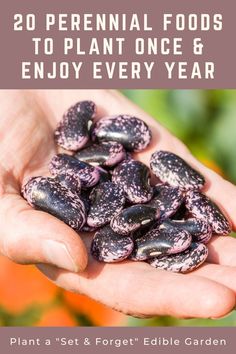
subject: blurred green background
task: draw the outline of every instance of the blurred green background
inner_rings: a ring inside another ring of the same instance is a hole
[[[0,256],[0,326],[110,326],[119,325],[148,326],[236,326],[236,311],[222,320],[180,320],[169,317],[162,317],[146,320],[141,320],[122,315],[84,296],[70,293],[55,286],[44,277],[32,266],[21,266],[13,263],[6,258]],[[156,119],[187,145],[194,155],[209,167],[215,170],[231,181],[236,184],[236,90],[123,90],[124,94]]]

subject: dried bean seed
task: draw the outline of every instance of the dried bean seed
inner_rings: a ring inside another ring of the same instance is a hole
[[[61,174],[66,175],[71,175],[79,180],[80,180],[82,188],[86,188],[94,186],[98,182],[100,177],[98,169],[84,162],[78,160],[72,156],[65,154],[56,154],[52,159],[49,166],[49,169],[53,176],[57,176]]]
[[[148,205],[152,206],[159,209],[160,211],[160,217],[161,219],[165,219],[171,216],[175,213],[182,203],[184,199],[184,195],[181,190],[177,187],[172,187],[165,184],[158,184],[152,189],[154,190],[153,197],[148,203]]]
[[[193,237],[193,241],[198,242],[204,243],[205,244],[209,242],[212,236],[212,229],[210,225],[205,221],[201,219],[191,218],[190,219],[184,220],[166,220],[160,225],[160,229],[167,229],[170,227],[174,228],[173,227],[188,231],[192,236]]]
[[[68,225],[77,231],[81,229],[84,224],[86,220],[86,213],[84,205],[77,193],[63,186],[56,179],[48,177],[33,177],[23,186],[22,191],[24,197],[28,202],[29,204],[37,209],[44,211],[54,216],[63,221]]]
[[[70,107],[63,117],[55,131],[54,136],[56,143],[65,149],[73,151],[76,151],[83,147],[88,142],[92,121],[95,115],[96,109],[95,104],[91,101],[81,101]]]
[[[125,204],[125,196],[123,190],[118,186],[111,182],[100,183],[96,188],[94,188],[90,195],[91,204],[89,214],[88,212],[87,224],[92,227],[100,227],[108,223],[112,218],[114,216],[120,212],[123,208]]]
[[[136,230],[142,226],[150,223],[159,218],[160,213],[159,210],[150,206],[141,204],[142,205],[135,205],[130,207],[123,210],[111,220],[110,227],[116,232],[122,235],[127,235]]]
[[[181,253],[176,254],[167,256],[161,256],[148,260],[148,263],[152,266],[156,268],[170,271],[175,272],[179,272],[184,273],[192,271],[201,265],[206,259],[208,255],[208,249],[204,244],[200,243],[192,243],[188,249]]]
[[[228,235],[231,231],[231,225],[218,206],[211,200],[205,195],[199,192],[195,191],[189,191],[186,195],[186,207],[191,214],[195,217],[203,220],[210,224],[214,234],[224,235]]]
[[[127,198],[131,203],[144,203],[149,201],[152,197],[153,193],[153,189],[150,185],[150,172],[147,166],[140,161],[132,160],[124,160],[114,169],[112,177],[113,182],[119,185],[123,188]]]
[[[132,238],[128,237],[122,237],[118,234],[113,231],[109,226],[106,226],[101,229],[95,233],[91,246],[91,253],[96,260],[104,262],[119,262],[125,259],[129,256],[133,249],[133,242]]]
[[[175,229],[177,228],[160,229],[159,227],[152,230],[140,238],[136,239],[134,242],[134,249],[131,255],[131,259],[140,261],[155,257],[161,255],[168,255],[177,253],[181,252],[185,250],[190,246],[192,239],[191,235],[185,230]]]
[[[166,151],[157,151],[152,154],[150,164],[151,169],[156,176],[163,182],[175,187],[179,187],[187,190],[192,189],[200,189],[204,186],[205,181],[204,177],[198,172],[192,168],[189,164],[176,154]]]
[[[127,150],[132,151],[140,151],[146,148],[149,144],[151,140],[151,132],[147,124],[140,119],[132,116],[126,115],[120,115],[116,116],[106,117],[96,122],[92,132],[92,137],[94,141],[97,140],[100,142],[105,141],[115,141],[121,143]]]
[[[105,166],[113,166],[117,164],[123,160],[126,157],[126,153],[124,149],[123,145],[114,141],[110,141],[108,142],[103,142],[100,144],[94,144],[82,150],[81,150],[74,155],[74,157],[80,160],[88,163],[94,166],[102,165]]]
[[[60,174],[55,177],[56,181],[57,180],[64,186],[67,188],[77,192],[79,195],[81,191],[81,185],[80,178],[79,180],[76,176],[69,174]]]

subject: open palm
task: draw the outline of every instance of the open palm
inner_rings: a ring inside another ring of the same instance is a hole
[[[208,317],[215,318],[225,315],[234,308],[236,287],[236,240],[231,237],[215,236],[209,245],[208,262],[190,274],[182,275],[155,269],[143,262],[125,262],[114,264],[100,264],[87,255],[92,235],[84,234],[78,235],[69,227],[49,214],[32,209],[20,195],[20,186],[29,176],[48,175],[48,162],[57,149],[53,140],[53,131],[62,114],[71,104],[84,99],[92,99],[98,106],[98,115],[126,113],[135,115],[147,121],[153,132],[153,141],[148,149],[136,156],[148,165],[151,152],[160,149],[174,151],[203,173],[207,180],[206,193],[222,207],[231,220],[235,230],[236,226],[236,187],[202,165],[192,157],[184,145],[146,114],[115,91],[100,91],[58,90],[46,91],[1,91],[0,96],[0,222],[1,229],[0,249],[2,253],[18,263],[37,263],[40,270],[60,286],[73,291],[85,294],[116,309],[136,316],[171,315],[179,317]]]

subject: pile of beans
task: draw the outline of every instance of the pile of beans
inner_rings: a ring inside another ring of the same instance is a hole
[[[92,101],[82,101],[74,105],[65,113],[54,134],[55,142],[62,148],[71,152],[57,154],[52,159],[49,166],[51,177],[32,177],[22,188],[22,194],[32,207],[50,213],[64,222],[76,231],[95,232],[91,245],[91,253],[96,260],[103,262],[118,262],[128,259],[134,261],[145,261],[154,267],[175,272],[190,272],[206,260],[208,252],[206,245],[213,235],[226,235],[230,233],[231,227],[229,222],[217,205],[201,192],[205,183],[204,177],[178,156],[169,151],[156,151],[151,155],[150,169],[143,163],[134,159],[131,153],[143,151],[150,143],[152,136],[147,124],[135,116],[121,115],[106,117],[94,122],[96,107]],[[158,183],[152,186],[150,182],[152,172],[158,179]]]

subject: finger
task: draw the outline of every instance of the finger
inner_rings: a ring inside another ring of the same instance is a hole
[[[236,238],[232,237],[218,236],[217,237],[213,237],[208,246],[209,253],[208,258],[208,262],[222,265],[231,266],[235,266],[236,268]]]
[[[75,272],[83,270],[87,264],[87,252],[84,244],[79,236],[69,227],[62,222],[50,215],[44,212],[34,210],[17,194],[6,194],[1,198],[0,207],[0,228],[1,232],[0,241],[0,249],[2,253],[17,263],[27,264],[38,263],[46,263]]]
[[[80,274],[75,274],[56,269],[55,267],[40,265],[39,268],[43,273],[58,285],[71,291],[83,293],[119,311],[141,317],[160,315],[169,315],[177,317],[185,317],[217,318],[227,314],[235,307],[235,296],[232,290],[214,281],[198,276],[176,274],[151,268],[148,264],[130,262],[115,264],[110,264],[102,265],[95,262],[91,269]]]
[[[229,288],[236,294],[236,268],[234,267],[218,265],[206,263],[205,262],[202,266],[195,270],[192,274],[195,274],[201,276],[219,283]]]

